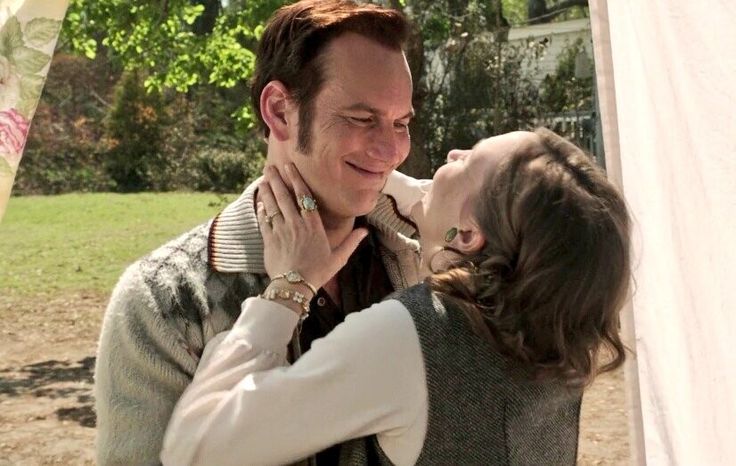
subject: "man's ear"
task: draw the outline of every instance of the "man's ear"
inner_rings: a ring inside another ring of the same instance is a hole
[[[264,121],[269,128],[272,135],[279,141],[286,141],[289,137],[289,127],[290,119],[288,113],[290,104],[289,93],[285,86],[279,81],[270,81],[264,88],[261,93],[260,102],[260,107],[261,115]]]

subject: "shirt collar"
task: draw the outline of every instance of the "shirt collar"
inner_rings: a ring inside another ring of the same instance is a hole
[[[213,219],[210,227],[208,245],[208,262],[215,271],[227,273],[247,273],[266,274],[263,253],[264,245],[259,228],[255,208],[255,195],[261,177],[249,185],[237,200],[229,205]],[[416,249],[416,241],[412,240],[416,233],[413,223],[398,213],[395,201],[387,195],[381,195],[375,208],[366,217],[368,224],[377,230],[382,240],[390,239],[392,244],[405,244],[407,248]]]

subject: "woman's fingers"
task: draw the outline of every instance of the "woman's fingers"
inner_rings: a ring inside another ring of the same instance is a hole
[[[306,184],[298,171],[296,167],[293,163],[287,163],[284,167],[288,178],[297,196],[304,195],[312,196],[311,191]]]
[[[263,202],[258,202],[257,205],[256,212],[260,231],[264,241],[264,245],[270,244],[272,237],[273,232],[271,227],[270,221],[267,217],[267,212],[265,206]]]
[[[264,170],[265,176],[259,192],[259,199],[264,205],[258,207],[259,223],[261,221],[265,247],[264,263],[269,274],[282,273],[289,270],[295,270],[302,274],[306,279],[317,286],[321,286],[342,268],[367,233],[367,229],[356,229],[335,250],[331,248],[310,190],[292,163],[284,167],[284,179],[275,167],[269,166]],[[279,210],[278,220],[273,217]]]
[[[263,222],[265,226],[271,227],[274,222],[279,221],[283,221],[283,214],[278,204],[271,186],[270,182],[264,179],[259,186],[259,198],[265,209],[265,215],[263,219]],[[262,220],[259,217],[259,222]]]
[[[285,165],[287,177],[293,187],[302,217],[306,223],[314,227],[322,227],[321,219],[318,214],[316,202],[308,186],[301,176],[296,167],[292,162]],[[304,202],[309,203],[308,207],[315,207],[312,209],[305,209]]]
[[[278,207],[282,213],[286,222],[299,220],[300,216],[297,210],[293,194],[287,188],[278,170],[274,166],[266,167],[266,177],[272,190],[274,196]]]

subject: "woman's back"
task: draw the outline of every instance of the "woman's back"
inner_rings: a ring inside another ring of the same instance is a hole
[[[534,382],[517,368],[510,367],[506,359],[492,349],[488,342],[473,332],[463,311],[455,306],[446,304],[426,285],[418,285],[394,296],[408,309],[414,321],[423,353],[428,389],[428,425],[425,440],[417,464],[488,464],[501,465],[574,464],[576,457],[579,414],[582,392],[555,381]],[[390,464],[374,437],[352,441],[343,448],[342,464]]]

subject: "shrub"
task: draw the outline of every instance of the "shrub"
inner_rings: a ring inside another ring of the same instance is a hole
[[[199,191],[230,192],[240,192],[248,182],[260,176],[263,168],[264,158],[253,153],[249,156],[247,152],[212,148],[205,148],[193,158],[190,172],[192,177],[190,188]]]
[[[123,192],[149,190],[159,190],[167,188],[158,181],[159,176],[166,168],[166,160],[162,153],[162,128],[166,123],[162,110],[162,100],[160,95],[146,92],[141,83],[137,73],[129,73],[124,75],[117,89],[113,106],[107,118],[105,144],[108,148],[105,155],[105,168],[109,176],[115,183],[116,189]]]
[[[102,191],[111,189],[113,183],[102,166],[103,159],[99,143],[104,129],[102,121],[107,109],[105,100],[111,88],[109,80],[104,77],[113,74],[102,60],[92,61],[62,53],[55,54],[38,108],[35,113],[23,159],[19,168],[13,191],[13,195],[54,194],[75,191]]]

